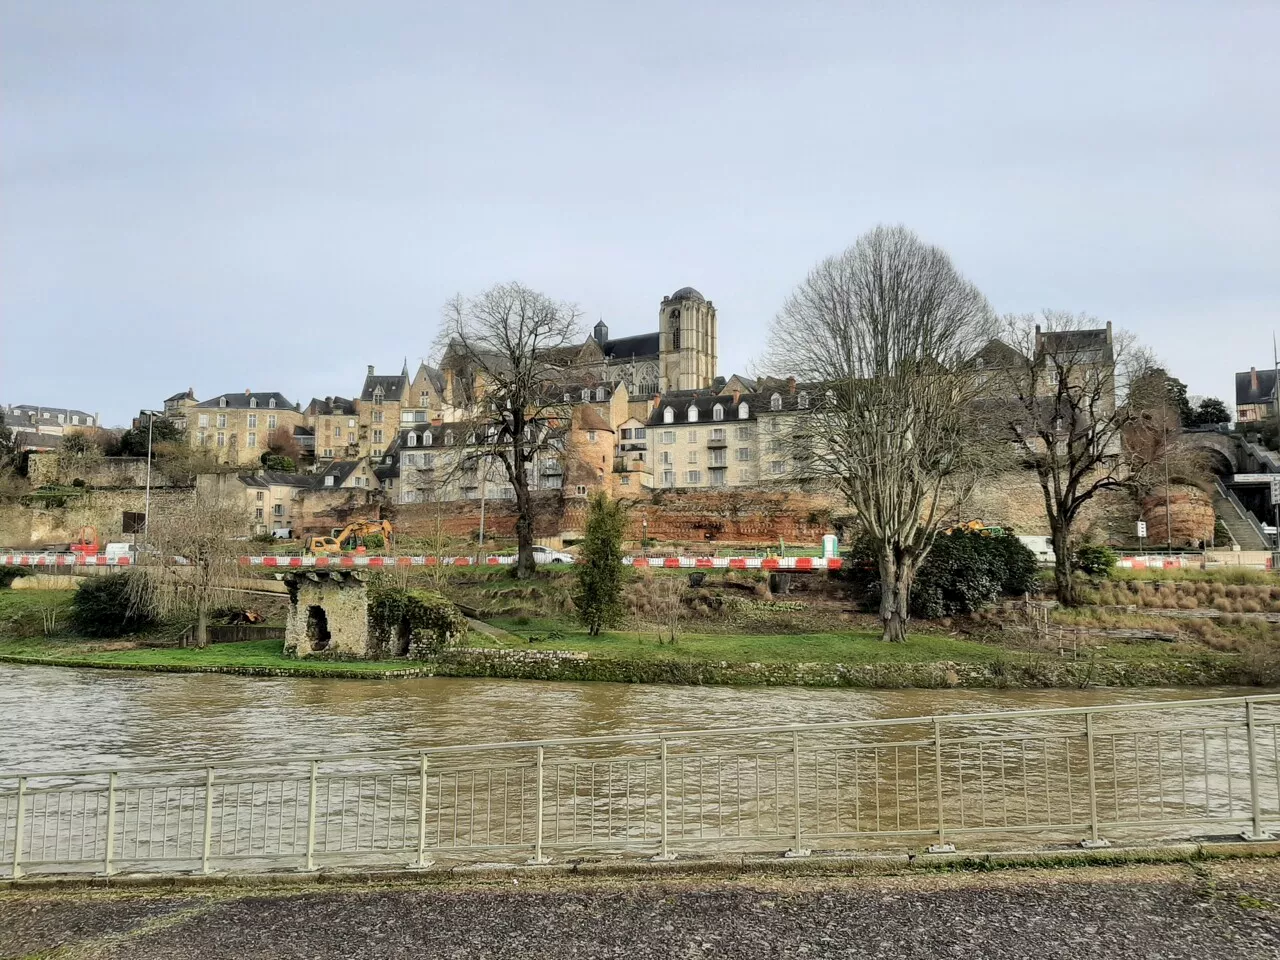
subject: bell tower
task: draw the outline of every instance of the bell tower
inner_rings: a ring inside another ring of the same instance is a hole
[[[716,375],[718,353],[716,312],[713,304],[694,288],[685,286],[662,300],[659,310],[660,388],[663,392],[679,390],[704,389],[711,387]]]

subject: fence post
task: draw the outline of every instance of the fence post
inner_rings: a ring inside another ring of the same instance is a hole
[[[205,875],[210,873],[210,861],[212,834],[212,821],[214,770],[211,765],[206,768],[204,814],[201,870]]]
[[[16,806],[15,840],[11,874],[13,879],[18,879],[24,875],[21,866],[21,856],[24,837],[24,830],[27,778],[21,775],[18,779],[18,788]]]
[[[312,759],[310,763],[308,787],[308,802],[306,848],[304,869],[309,872],[315,870],[314,853],[316,830],[316,813],[318,784],[317,779],[318,761]]]
[[[1086,736],[1089,804],[1090,808],[1090,823],[1091,835],[1080,842],[1081,848],[1092,849],[1109,847],[1111,842],[1100,837],[1098,827],[1097,800],[1093,721],[1095,716],[1091,713],[1086,713]]]
[[[802,846],[802,811],[800,781],[800,764],[799,731],[793,731],[792,738],[793,778],[793,810],[795,825],[795,834],[793,847],[784,853],[785,858],[808,857],[811,851]]]
[[[425,751],[420,755],[419,768],[419,796],[418,821],[417,859],[412,866],[418,869],[424,869],[432,865],[434,861],[425,860],[426,838],[426,804],[428,763]]]
[[[1252,821],[1251,828],[1242,832],[1242,838],[1251,841],[1262,841],[1275,839],[1272,835],[1263,830],[1261,819],[1261,801],[1259,788],[1255,736],[1254,704],[1252,700],[1246,700],[1246,719],[1250,784]]]
[[[109,775],[107,798],[107,814],[104,865],[104,875],[111,876],[113,872],[112,862],[115,839],[116,819],[116,805],[117,773],[113,771]]]
[[[535,810],[535,843],[534,856],[526,862],[531,865],[544,864],[550,861],[543,856],[543,828],[544,806],[543,796],[544,774],[544,747],[538,746],[536,753],[536,787]]]
[[[669,776],[668,767],[668,742],[664,737],[660,742],[660,851],[652,860],[657,861],[669,861],[675,859],[675,855],[669,851],[669,824],[668,781]]]
[[[935,778],[935,787],[937,799],[937,822],[938,842],[929,847],[927,852],[934,854],[954,853],[955,848],[954,844],[947,842],[945,835],[945,822],[943,798],[942,741],[941,721],[936,718],[934,720]]]

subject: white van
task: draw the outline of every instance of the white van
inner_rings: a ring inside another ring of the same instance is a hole
[[[1056,557],[1051,536],[1036,536],[1018,535],[1017,539],[1035,555],[1038,562],[1043,565],[1053,565],[1056,561]]]
[[[103,553],[105,557],[118,559],[124,557],[132,559],[136,556],[136,549],[134,544],[126,542],[106,543]]]

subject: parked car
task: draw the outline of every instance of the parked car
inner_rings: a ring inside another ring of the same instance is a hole
[[[570,564],[574,563],[574,558],[570,555],[566,553],[554,550],[548,547],[536,544],[533,548],[535,563]]]

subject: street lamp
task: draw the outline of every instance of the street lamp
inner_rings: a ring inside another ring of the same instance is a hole
[[[143,410],[139,412],[147,417],[148,427],[147,460],[146,481],[144,499],[144,521],[143,526],[144,546],[149,533],[149,509],[151,478],[152,456],[153,427],[155,418],[162,415],[162,411],[150,410]]]

